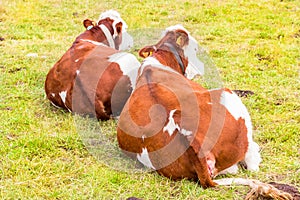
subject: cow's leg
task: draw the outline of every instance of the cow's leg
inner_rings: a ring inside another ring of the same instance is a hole
[[[206,159],[208,171],[210,174],[210,175],[212,178],[217,176],[218,175],[230,173],[231,174],[236,174],[238,172],[238,168],[237,164],[235,164],[228,168],[221,171],[222,172],[218,172],[218,171],[215,167],[216,162],[215,158],[212,153],[209,153],[206,157]]]
[[[216,161],[214,155],[211,153],[209,153],[206,157],[206,159],[208,171],[211,177],[214,177],[217,173],[217,171],[215,167]]]
[[[197,154],[192,150],[194,149],[190,148],[188,149],[191,162],[192,164],[193,162],[193,166],[196,172],[201,185],[204,188],[213,187],[217,185],[217,184],[213,182],[210,176],[209,169],[208,171],[208,166],[206,157],[199,156],[198,158]]]
[[[106,109],[108,108],[103,104],[104,103],[100,100],[96,100],[95,103],[95,110],[97,119],[104,120],[109,120],[111,116],[109,115],[112,113],[108,113]]]
[[[207,165],[208,171],[211,177],[214,177],[215,164],[215,160],[207,159]]]

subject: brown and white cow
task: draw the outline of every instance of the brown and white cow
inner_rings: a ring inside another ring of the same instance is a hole
[[[73,112],[95,116],[99,119],[106,120],[110,118],[112,114],[118,115],[122,109],[134,86],[138,68],[140,64],[134,55],[119,51],[127,49],[133,45],[132,37],[126,31],[127,25],[116,11],[110,10],[101,14],[97,24],[89,19],[83,21],[86,30],[76,38],[72,45],[56,64],[52,67],[47,75],[45,83],[45,90],[47,97],[54,106],[66,109]]]
[[[229,172],[236,173],[238,169],[238,164],[242,163],[248,170],[258,170],[261,159],[258,145],[253,141],[251,120],[248,111],[238,96],[228,89],[220,89],[208,90],[185,77],[193,77],[193,69],[187,69],[191,66],[189,62],[189,43],[191,36],[182,26],[174,26],[168,28],[164,36],[157,44],[145,47],[139,51],[139,55],[145,58],[139,70],[136,87],[126,104],[119,118],[117,130],[117,137],[119,145],[123,152],[133,158],[138,160],[144,165],[162,175],[176,180],[186,178],[199,181],[203,188],[211,187],[217,184],[211,179],[221,173]]]

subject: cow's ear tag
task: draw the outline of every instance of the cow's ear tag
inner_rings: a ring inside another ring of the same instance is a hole
[[[149,53],[150,52],[142,52],[142,54],[144,58],[148,57]]]
[[[150,56],[154,53],[151,51],[144,51],[146,52],[142,52],[143,57],[145,58]]]
[[[91,25],[89,26],[85,29],[89,30],[93,28],[95,26]]]
[[[177,43],[180,47],[181,46],[182,40],[182,36],[179,36],[176,41],[176,45]]]

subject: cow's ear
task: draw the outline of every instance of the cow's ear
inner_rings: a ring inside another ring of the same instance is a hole
[[[115,27],[118,35],[119,34],[122,32],[122,26],[123,26],[122,22],[120,22],[115,25]]]
[[[89,30],[94,27],[95,23],[95,22],[89,19],[85,19],[83,22],[84,27],[88,30]]]
[[[185,31],[181,30],[177,30],[176,33],[176,42],[181,48],[187,45],[188,45],[189,39],[188,35]]]
[[[153,46],[147,46],[139,50],[139,56],[143,58],[146,58],[152,55],[155,50],[155,47]]]

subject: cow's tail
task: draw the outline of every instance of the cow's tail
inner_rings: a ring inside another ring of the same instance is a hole
[[[250,179],[238,178],[225,178],[216,180],[213,181],[219,185],[227,186],[232,185],[244,185],[248,186],[252,189],[251,190],[247,195],[245,199],[246,200],[251,200],[258,199],[261,197],[266,197],[278,200],[291,200],[293,199],[292,195],[286,192],[280,190],[269,184],[260,182],[259,180]]]

